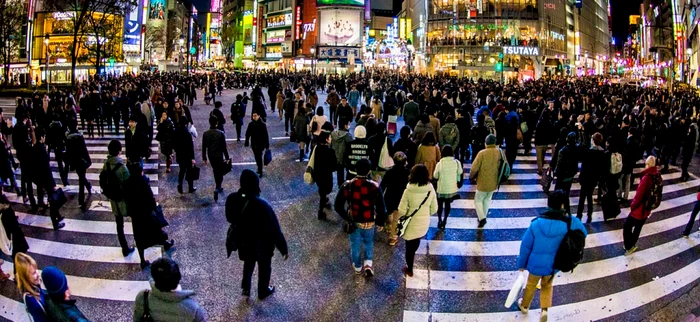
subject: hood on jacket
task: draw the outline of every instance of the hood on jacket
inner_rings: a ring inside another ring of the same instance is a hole
[[[406,192],[413,193],[422,193],[424,194],[431,190],[432,188],[431,184],[427,184],[422,186],[415,184],[408,183],[406,187]]]
[[[108,155],[106,162],[108,164],[109,164],[112,169],[119,163],[122,163],[122,165],[125,165],[124,160],[119,156],[114,156]]]
[[[178,289],[168,292],[164,292],[159,290],[155,285],[155,281],[150,281],[151,287],[151,292],[150,290],[151,295],[165,302],[174,303],[178,303],[183,301],[195,295],[195,292],[191,290],[184,290]]]
[[[566,215],[563,210],[558,210],[548,209],[544,213],[539,216],[533,223],[532,227],[537,230],[544,236],[551,238],[561,235],[565,234],[567,231],[567,227],[566,222],[561,220],[546,218],[547,217],[562,217]]]
[[[647,174],[653,175],[658,173],[658,168],[657,166],[653,166],[643,170],[640,174],[641,176],[642,177]]]
[[[350,138],[349,133],[348,131],[342,130],[337,130],[332,132],[331,131],[331,136],[332,142],[342,143],[347,142],[348,142]]]

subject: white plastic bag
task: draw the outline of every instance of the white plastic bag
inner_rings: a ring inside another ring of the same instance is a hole
[[[314,169],[315,161],[315,151],[316,147],[314,147],[310,156],[303,178],[305,183],[310,185],[314,183],[313,173]]]
[[[196,127],[195,128],[194,124],[188,124],[188,131],[194,139],[198,137],[198,133]]]
[[[12,240],[10,240],[7,236],[6,231],[4,225],[3,226],[0,222],[0,251],[1,251],[7,255],[12,257],[12,244],[13,246]],[[0,219],[2,216],[2,214],[0,214]]]
[[[523,288],[525,284],[526,280],[525,272],[520,272],[513,285],[510,291],[506,300],[505,305],[506,308],[510,308],[515,302]]]
[[[385,141],[380,153],[379,165],[378,166],[386,171],[394,166],[394,162],[388,150],[388,147],[387,138],[385,138]]]

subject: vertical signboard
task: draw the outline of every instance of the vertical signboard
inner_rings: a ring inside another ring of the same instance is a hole
[[[124,45],[139,45],[140,41],[142,19],[140,7],[140,1],[127,15],[124,20],[125,24],[124,29]]]

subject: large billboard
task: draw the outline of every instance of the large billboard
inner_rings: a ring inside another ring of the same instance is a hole
[[[341,9],[333,10],[319,10],[320,19],[318,32],[320,45],[349,46],[359,45],[362,39],[362,28],[361,17],[362,11]]]
[[[317,6],[336,6],[340,5],[359,6],[364,6],[366,1],[362,0],[317,0]],[[386,1],[392,3],[388,0],[386,0]]]
[[[151,0],[150,2],[148,19],[151,20],[165,20],[165,11],[166,9],[164,0]]]
[[[134,7],[124,19],[125,23],[124,32],[124,44],[129,45],[136,45],[140,44],[141,27],[142,23],[142,18],[141,1],[138,1],[138,5]]]

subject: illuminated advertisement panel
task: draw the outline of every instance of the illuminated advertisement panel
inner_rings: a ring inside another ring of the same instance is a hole
[[[349,46],[359,45],[361,41],[362,28],[361,15],[362,11],[354,10],[334,9],[336,10],[319,10],[320,20],[318,31],[319,35],[319,41],[321,45],[332,45],[336,46],[340,45]]]

